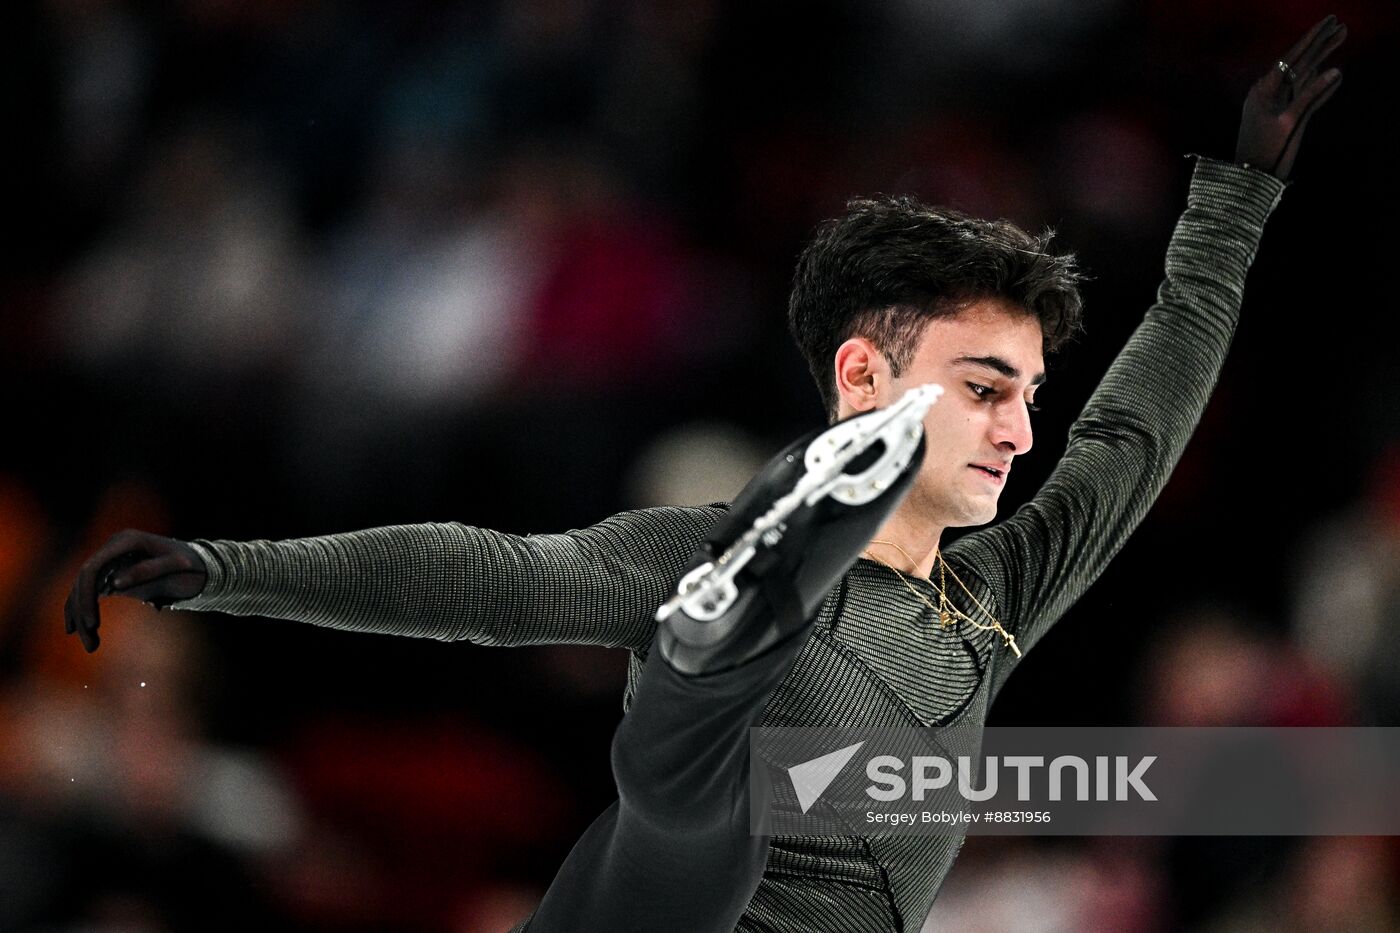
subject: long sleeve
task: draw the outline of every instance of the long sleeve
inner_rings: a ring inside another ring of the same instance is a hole
[[[650,644],[656,607],[669,596],[687,560],[721,509],[666,507],[620,513],[588,528],[560,534],[516,536],[454,523],[400,525],[326,536],[278,541],[192,541],[208,566],[208,581],[200,595],[171,607],[288,619],[339,629],[508,646],[557,643],[587,644],[640,649]]]
[[[1245,279],[1267,219],[1281,197],[1285,184],[1265,173],[1199,157],[1185,207],[1166,252],[1166,273],[1155,301],[1073,424],[1064,456],[1037,495],[1004,522],[963,537],[948,552],[982,578],[996,602],[998,617],[1025,651],[1032,647],[1103,571],[1160,493],[1200,418],[1217,381],[1239,317]],[[1013,667],[1003,665],[999,679]]]

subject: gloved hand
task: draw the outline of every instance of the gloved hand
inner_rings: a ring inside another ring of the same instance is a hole
[[[184,542],[128,528],[115,534],[83,564],[64,606],[65,631],[77,635],[86,651],[94,652],[101,642],[97,631],[100,624],[98,595],[124,595],[144,601],[158,608],[198,595],[207,581],[207,567],[196,550]]]
[[[1319,74],[1317,70],[1323,62],[1346,38],[1346,27],[1329,15],[1297,42],[1289,52],[1253,85],[1245,101],[1237,143],[1236,161],[1269,173],[1282,180],[1288,180],[1307,122],[1341,85],[1341,71],[1335,67]]]

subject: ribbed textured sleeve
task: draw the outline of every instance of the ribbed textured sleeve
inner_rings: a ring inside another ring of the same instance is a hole
[[[201,594],[171,607],[294,620],[339,629],[508,646],[554,643],[588,644],[643,649],[651,642],[656,607],[668,597],[687,559],[721,509],[668,507],[621,513],[588,528],[560,534],[516,536],[456,523],[399,525],[325,536],[278,541],[192,541],[208,566],[208,580]]]
[[[1005,521],[962,538],[948,551],[981,575],[999,606],[1000,620],[1014,633],[1023,652],[1031,648],[1101,573],[1145,515],[1180,458],[1216,383],[1239,318],[1245,279],[1267,220],[1286,185],[1267,173],[1199,157],[1184,210],[1167,250],[1165,276],[1154,302],[1071,428],[1065,455],[1037,495]],[[1013,665],[1005,664],[998,673],[1004,678]]]

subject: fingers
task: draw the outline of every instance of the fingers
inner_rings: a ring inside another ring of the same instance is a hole
[[[77,635],[85,650],[90,653],[96,651],[101,642],[97,632],[100,623],[100,615],[98,606],[99,580],[105,584],[115,565],[124,560],[137,559],[150,552],[151,546],[161,539],[156,536],[143,532],[128,529],[114,535],[83,563],[64,606],[65,632]]]
[[[1280,67],[1271,68],[1257,84],[1253,93],[1262,95],[1262,99],[1276,113],[1291,111],[1295,116],[1304,113],[1321,90],[1313,90],[1317,69],[1346,39],[1348,29],[1331,15],[1317,24],[1281,59],[1291,70],[1292,81]],[[1326,81],[1335,81],[1336,77],[1329,77],[1336,69],[1331,69],[1322,76]]]
[[[1294,67],[1300,83],[1306,83],[1313,75],[1320,64],[1345,41],[1347,30],[1345,24],[1337,24],[1306,50]]]
[[[148,559],[117,571],[112,577],[112,592],[147,602],[158,607],[163,607],[198,594],[202,590],[206,575],[202,569],[192,568],[189,560],[183,553],[173,552]]]
[[[1297,71],[1302,57],[1320,38],[1329,33],[1337,26],[1335,15],[1330,15],[1319,22],[1284,55],[1282,59]]]
[[[132,587],[152,581],[164,576],[189,569],[179,554],[166,554],[161,556],[141,561],[126,568],[118,570],[111,575],[110,581],[112,593],[121,593]]]
[[[76,627],[74,611],[75,597],[74,592],[70,591],[64,605],[64,612],[65,630],[67,634],[71,635],[76,633]]]
[[[1299,116],[1300,128],[1322,104],[1332,96],[1341,85],[1341,71],[1333,68],[1321,75],[1318,80],[1309,83],[1299,94],[1296,100],[1289,106]]]
[[[1324,55],[1316,53],[1336,38],[1339,27],[1335,16],[1329,15],[1315,25],[1285,53],[1279,61],[1285,63],[1292,72],[1292,78],[1280,67],[1271,67],[1255,85],[1256,91],[1263,93],[1268,100],[1279,101],[1279,107],[1287,100],[1287,92],[1297,93],[1299,85],[1305,84],[1310,75],[1306,62],[1310,61],[1313,69]],[[1345,39],[1345,27],[1340,27],[1341,39]]]
[[[90,621],[84,619],[79,609],[83,596],[82,576],[80,576],[64,605],[65,631],[69,634],[77,634],[84,649],[90,653],[96,650],[100,642],[96,631],[99,621],[95,608]]]

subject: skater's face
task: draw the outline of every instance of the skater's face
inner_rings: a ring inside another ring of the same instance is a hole
[[[982,524],[995,519],[998,500],[1016,456],[1026,453],[1032,445],[1031,412],[1037,387],[1044,381],[1043,339],[1039,320],[1000,299],[981,299],[956,314],[933,319],[926,326],[910,365],[897,377],[892,377],[886,358],[864,338],[853,338],[839,348],[836,359],[842,416],[889,405],[910,388],[930,382],[941,385],[945,392],[925,417],[927,447],[922,469],[904,504],[923,519],[947,528]]]

